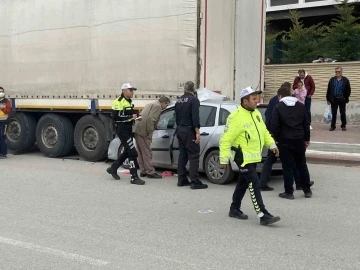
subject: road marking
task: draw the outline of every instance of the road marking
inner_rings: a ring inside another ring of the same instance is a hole
[[[310,144],[322,144],[337,145],[343,145],[356,146],[360,146],[360,144],[346,143],[338,143],[326,142],[310,141]]]
[[[88,257],[72,253],[68,253],[63,251],[50,248],[30,243],[20,241],[3,237],[0,236],[0,243],[8,244],[13,246],[17,246],[23,248],[49,254],[51,255],[58,256],[63,258],[85,263],[97,266],[104,266],[110,263],[105,261],[95,259]]]
[[[360,153],[355,153],[339,152],[329,152],[325,151],[311,150],[306,150],[306,153],[309,154],[321,154],[333,156],[347,156],[356,157],[360,157]]]

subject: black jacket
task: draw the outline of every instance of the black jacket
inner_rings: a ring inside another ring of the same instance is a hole
[[[333,97],[334,91],[334,81],[338,79],[336,77],[332,77],[329,81],[327,90],[326,99],[328,101],[332,103],[334,99],[334,95]],[[351,93],[351,88],[349,80],[345,77],[341,77],[344,81],[344,89],[343,96],[345,99],[347,104],[349,102],[349,98]]]
[[[294,140],[310,141],[310,123],[308,119],[305,107],[302,103],[298,102],[296,98],[292,97],[286,97],[279,102],[275,107],[273,112],[271,124],[271,128],[273,133],[273,136],[276,142],[290,143]]]
[[[177,126],[188,126],[194,128],[200,128],[200,124],[199,113],[200,103],[199,99],[195,96],[189,93],[186,93],[182,96],[181,96],[175,105],[176,121]]]

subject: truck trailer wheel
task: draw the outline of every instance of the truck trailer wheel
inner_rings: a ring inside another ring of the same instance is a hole
[[[46,114],[41,117],[37,125],[36,130],[36,139],[38,146],[40,150],[45,156],[50,157],[59,157],[64,156],[70,153],[74,144],[73,137],[74,128],[71,122],[68,118],[61,115],[53,114]]]
[[[29,150],[34,144],[36,139],[35,136],[36,124],[36,120],[33,116],[29,114],[19,113],[11,113],[8,120],[9,120],[7,128],[7,133],[6,135],[8,148],[16,153],[23,153]]]
[[[75,127],[74,139],[75,145],[77,151],[81,157],[88,161],[99,161],[104,160],[107,156],[108,147],[107,132],[103,123],[98,116],[86,115],[80,119],[77,123]]]

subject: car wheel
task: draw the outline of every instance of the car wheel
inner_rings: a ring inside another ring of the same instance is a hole
[[[126,159],[122,165],[122,167],[126,169],[130,169],[129,159]],[[118,151],[118,159],[120,155],[124,152],[124,148],[122,144],[121,144]]]
[[[207,155],[204,166],[205,170],[207,176],[210,181],[211,182],[215,184],[221,184],[221,185],[229,183],[233,181],[235,173],[232,170],[230,165],[228,165],[226,169],[224,169],[220,168],[219,151],[220,150],[213,150]]]

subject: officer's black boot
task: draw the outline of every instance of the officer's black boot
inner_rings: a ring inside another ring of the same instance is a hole
[[[141,179],[140,179],[137,173],[137,172],[136,168],[130,168],[131,179],[130,183],[133,184],[140,185],[144,185],[145,183],[146,182]]]
[[[264,216],[260,218],[260,224],[265,226],[268,225],[272,224],[276,222],[280,221],[280,217],[279,216],[275,216],[275,217],[268,212],[263,214],[265,215]]]
[[[181,187],[184,186],[190,186],[190,184],[191,184],[187,178],[178,178],[178,181],[177,186]]]
[[[108,167],[106,171],[110,174],[111,174],[114,179],[116,180],[120,180],[120,176],[116,173],[118,172],[113,172],[111,167]]]
[[[193,189],[204,189],[208,188],[208,185],[207,184],[203,184],[200,180],[196,179],[198,180],[191,181],[191,183],[190,188]]]
[[[244,220],[248,219],[248,215],[244,214],[240,209],[236,209],[230,208],[229,215],[229,217],[231,217]]]

